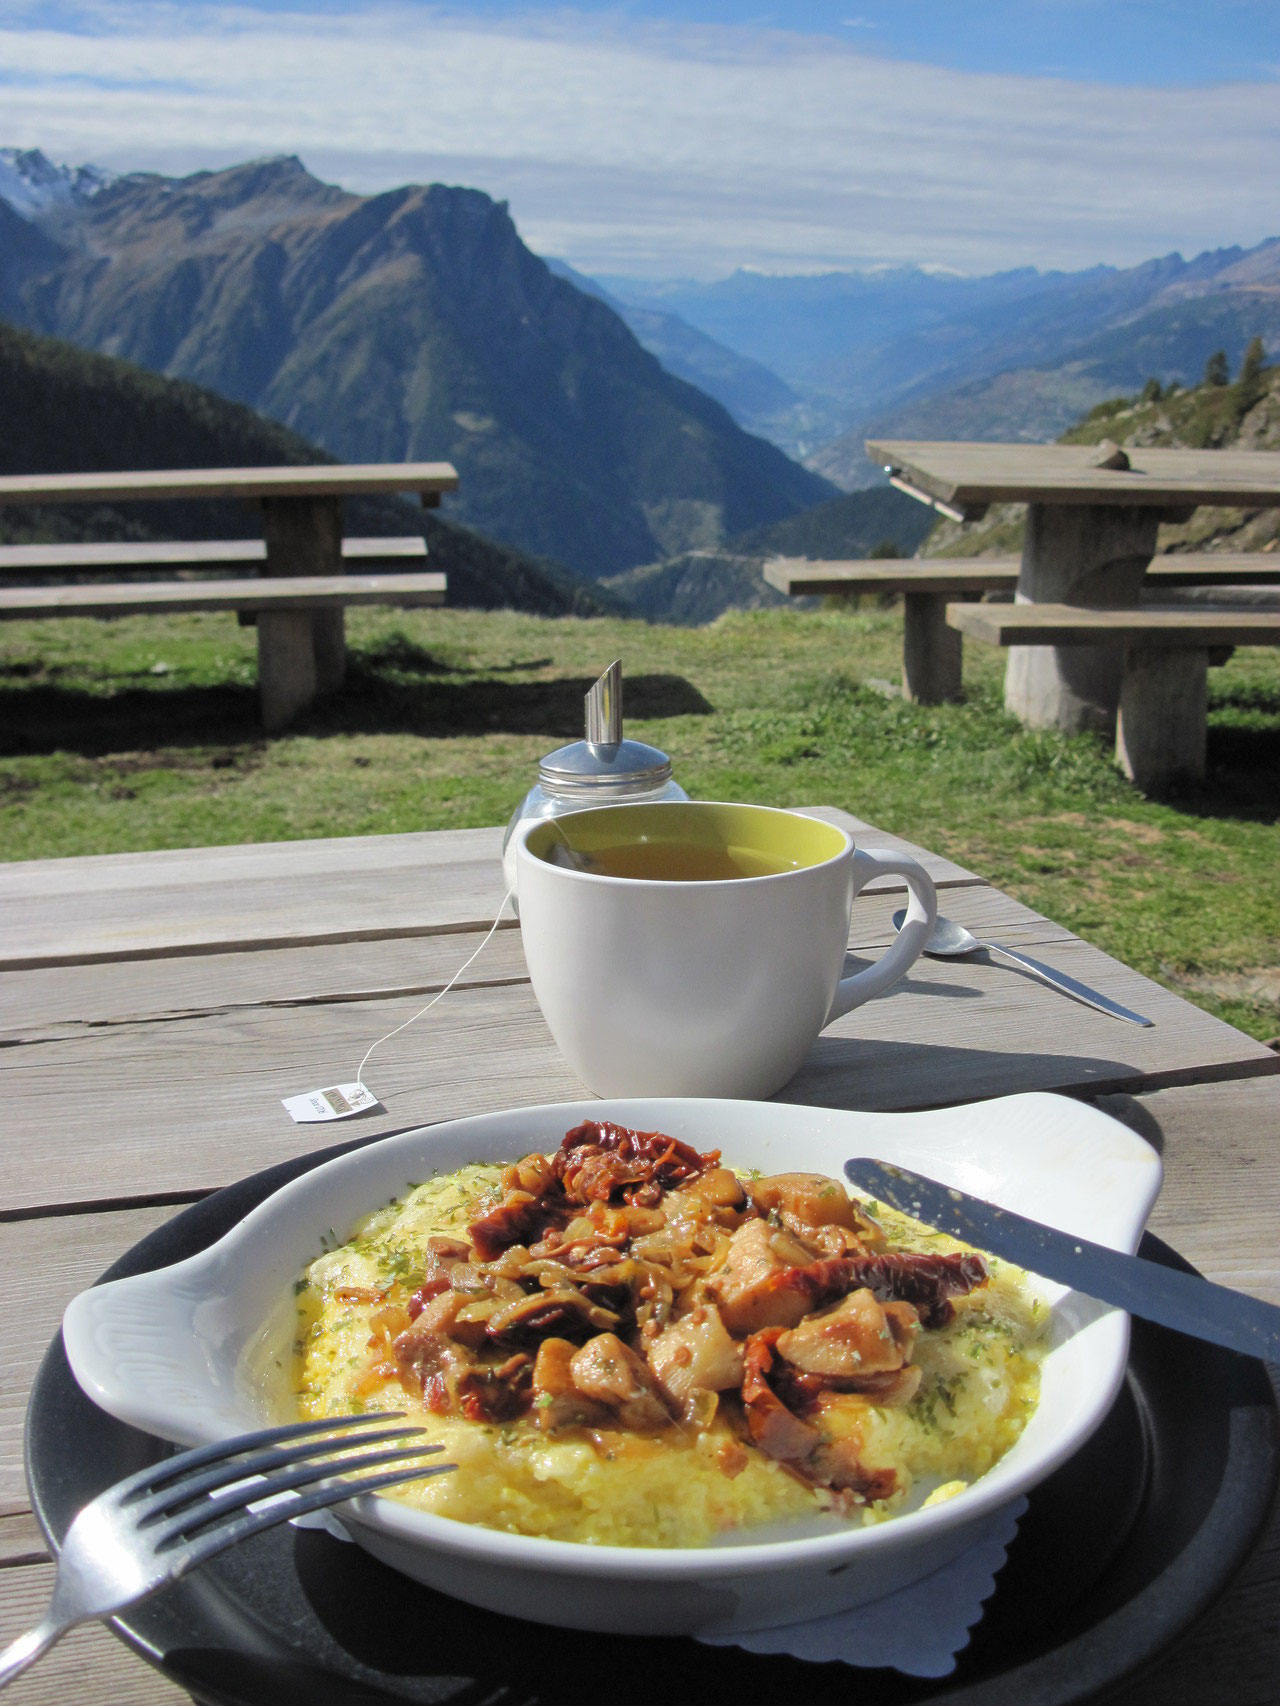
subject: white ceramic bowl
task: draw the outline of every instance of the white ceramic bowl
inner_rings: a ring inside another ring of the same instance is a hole
[[[844,1160],[860,1154],[902,1164],[1037,1219],[1118,1249],[1134,1250],[1161,1180],[1160,1160],[1145,1142],[1109,1117],[1067,1098],[1032,1093],[941,1111],[901,1114],[858,1113],[773,1103],[670,1099],[583,1102],[530,1108],[459,1120],[393,1137],[323,1165],[274,1194],[210,1249],[173,1267],[93,1288],[72,1301],[62,1327],[69,1361],[82,1388],[111,1414],[146,1431],[185,1443],[215,1441],[262,1425],[271,1412],[261,1373],[278,1355],[285,1363],[294,1328],[293,1281],[333,1231],[345,1238],[364,1215],[435,1171],[552,1148],[582,1119],[609,1118],[634,1128],[663,1130],[702,1149],[720,1148],[728,1164],[771,1171],[802,1169],[840,1175]],[[1124,1375],[1128,1316],[1046,1282],[1039,1287],[1054,1309],[1039,1406],[1018,1442],[989,1473],[951,1501],[866,1528],[836,1524],[798,1538],[764,1530],[695,1550],[600,1547],[505,1534],[367,1495],[342,1508],[344,1524],[354,1539],[385,1562],[432,1587],[482,1607],[561,1626],[644,1633],[724,1633],[803,1620],[875,1599],[929,1573],[965,1549],[975,1523],[1043,1479],[1077,1449],[1106,1414]]]

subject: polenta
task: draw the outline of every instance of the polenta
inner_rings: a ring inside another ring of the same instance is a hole
[[[808,1173],[746,1178],[667,1136],[591,1121],[568,1133],[558,1149],[508,1166],[477,1164],[428,1181],[365,1220],[352,1240],[317,1257],[298,1280],[297,1407],[308,1418],[378,1409],[408,1411],[459,1469],[392,1493],[439,1515],[512,1532],[601,1545],[694,1546],[767,1524],[798,1533],[839,1521],[872,1522],[953,1493],[989,1469],[1018,1437],[1038,1398],[1038,1362],[1049,1312],[1018,1272],[890,1210],[852,1198],[839,1181]]]

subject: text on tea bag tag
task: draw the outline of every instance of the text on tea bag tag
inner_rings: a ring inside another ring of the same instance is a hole
[[[509,888],[504,895],[494,919],[480,943],[442,988],[427,1003],[408,1019],[373,1042],[360,1062],[354,1082],[314,1090],[282,1100],[282,1104],[295,1123],[309,1123],[342,1119],[381,1108],[382,1104],[363,1082],[363,1070],[374,1051],[382,1044],[410,1026],[446,994],[479,955],[498,928],[513,891]]]
[[[283,1105],[295,1123],[309,1123],[342,1119],[381,1107],[374,1095],[362,1083],[353,1082],[315,1090],[283,1100]]]

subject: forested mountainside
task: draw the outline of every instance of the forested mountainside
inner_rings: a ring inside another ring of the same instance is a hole
[[[168,379],[118,359],[89,353],[69,344],[0,324],[0,474],[187,467],[253,466],[323,462],[330,459],[295,433],[192,383]],[[506,606],[549,614],[589,614],[618,607],[610,596],[561,568],[496,544],[407,500],[377,496],[348,500],[347,531],[375,535],[426,533],[431,568],[447,573],[449,603],[487,608]],[[232,501],[184,500],[167,504],[110,506],[82,504],[40,509],[0,508],[0,539],[10,541],[241,537],[261,532],[261,521],[249,507]]]
[[[1062,436],[1061,442],[1088,444],[1108,439],[1127,447],[1149,446],[1280,450],[1280,366],[1265,366],[1260,340],[1247,350],[1232,381],[1225,354],[1209,363],[1214,376],[1191,388],[1152,379],[1139,393],[1104,400]],[[1254,551],[1280,549],[1280,511],[1200,507],[1188,523],[1160,527],[1160,550]],[[921,556],[1009,554],[1021,548],[1026,507],[995,504],[981,521],[964,524],[939,521],[929,536]]]
[[[912,555],[930,530],[932,511],[887,485],[842,495],[790,519],[738,536],[724,550],[686,553],[612,577],[605,584],[650,620],[688,625],[706,624],[729,608],[755,608],[790,602],[764,580],[761,567],[767,558],[781,556],[832,559]]]
[[[592,578],[784,518],[834,494],[831,484],[738,427],[720,404],[664,369],[606,304],[557,276],[521,242],[505,206],[477,190],[416,185],[365,198],[319,182],[296,159],[275,159],[179,179],[134,173],[85,194],[61,197],[24,218],[6,204],[0,314],[31,329],[207,386],[272,417],[343,460],[448,459],[460,469],[458,519],[525,551],[551,556]]]

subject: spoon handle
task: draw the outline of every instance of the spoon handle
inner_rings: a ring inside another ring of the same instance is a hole
[[[1001,954],[1014,961],[1045,983],[1103,1012],[1141,1026],[1150,1026],[1153,1022],[1063,973],[1050,967],[1022,952],[991,942],[984,942],[982,946],[991,952]]]

